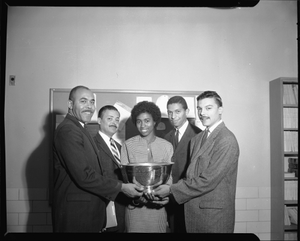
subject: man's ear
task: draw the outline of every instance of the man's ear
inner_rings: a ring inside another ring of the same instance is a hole
[[[68,100],[68,108],[71,109],[73,108],[73,101],[72,100]]]
[[[223,112],[223,107],[219,107],[218,110],[219,114],[221,115]]]
[[[184,111],[186,112],[186,116],[188,116],[190,110],[188,108]]]

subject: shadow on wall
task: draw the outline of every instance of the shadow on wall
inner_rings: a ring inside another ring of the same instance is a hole
[[[28,191],[28,198],[30,202],[30,209],[28,215],[26,232],[38,232],[43,231],[43,227],[52,226],[47,217],[49,217],[49,211],[51,215],[52,182],[52,174],[53,170],[52,163],[52,145],[53,135],[55,127],[55,121],[52,121],[56,115],[63,114],[61,113],[53,113],[46,115],[44,124],[41,129],[42,135],[44,132],[44,137],[41,142],[28,158],[25,172]],[[36,230],[32,227],[39,226],[40,230]],[[36,191],[38,188],[42,192]]]

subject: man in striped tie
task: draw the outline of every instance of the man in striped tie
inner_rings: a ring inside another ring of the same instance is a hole
[[[94,137],[95,142],[98,148],[101,159],[102,168],[104,168],[104,172],[108,177],[120,180],[122,180],[122,177],[120,167],[120,153],[121,145],[113,139],[114,134],[118,131],[120,118],[120,114],[117,108],[111,105],[106,105],[101,108],[98,113],[98,117],[99,131]],[[117,221],[117,227],[106,228],[106,232],[125,232],[125,207],[129,201],[127,196],[122,193],[120,193],[115,200],[115,205]]]

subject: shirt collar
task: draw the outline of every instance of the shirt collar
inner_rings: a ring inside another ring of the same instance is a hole
[[[188,126],[188,122],[189,123],[187,119],[184,124],[178,129],[179,133],[179,141],[181,138]]]
[[[99,130],[99,132],[100,136],[101,136],[108,146],[110,146],[110,137],[105,134]]]
[[[186,120],[184,124],[178,129],[179,133],[182,133],[180,134],[184,133],[188,125],[188,120]]]
[[[219,124],[223,122],[222,118],[221,120],[217,122],[212,126],[208,128],[209,132],[208,133],[209,136],[210,134]]]

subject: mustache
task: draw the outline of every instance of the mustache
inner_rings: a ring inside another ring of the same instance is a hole
[[[93,111],[88,109],[87,110],[83,110],[82,113],[85,112],[92,113]]]

